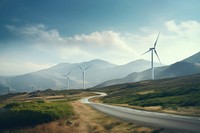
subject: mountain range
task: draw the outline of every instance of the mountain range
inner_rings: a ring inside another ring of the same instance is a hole
[[[41,70],[39,71],[25,74],[16,76],[0,76],[0,94],[4,94],[8,92],[7,86],[9,87],[11,92],[29,92],[37,90],[44,90],[49,88],[57,90],[63,89],[67,89],[67,78],[63,75],[67,75],[70,71],[70,89],[78,89],[82,88],[83,81],[82,80],[82,72],[79,67],[84,69],[89,66],[92,66],[86,70],[86,78],[85,80],[86,84],[86,88],[90,88],[93,87],[98,88],[115,84],[119,84],[123,83],[140,81],[145,80],[151,79],[150,61],[142,60],[138,60],[128,63],[124,65],[119,65],[113,64],[103,60],[96,59],[90,61],[79,63],[61,63],[50,68]],[[195,74],[200,72],[200,52],[196,54],[185,59],[181,61],[168,66],[162,66],[158,63],[154,63],[155,69],[155,79],[159,79],[166,78],[183,76]]]
[[[73,89],[78,89],[82,88],[83,81],[82,80],[82,72],[80,68],[79,67],[83,68],[84,69],[89,66],[91,66],[90,68],[86,70],[86,78],[85,80],[86,84],[86,88],[89,88],[111,79],[124,77],[132,72],[140,72],[145,70],[149,68],[150,64],[150,61],[142,60],[138,60],[128,63],[124,65],[119,65],[113,64],[103,60],[96,59],[87,62],[77,63],[61,63],[50,68],[41,70],[36,72],[21,75],[13,76],[0,76],[0,94],[4,94],[8,92],[7,86],[8,87],[9,87],[11,91],[19,92],[17,91],[29,92],[33,90],[42,90],[50,88],[53,89],[67,89],[67,80],[65,76],[63,75],[67,75],[70,71],[70,88]],[[155,67],[160,65],[158,63],[154,63]]]

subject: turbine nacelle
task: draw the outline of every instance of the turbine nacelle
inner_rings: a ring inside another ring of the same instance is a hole
[[[69,84],[70,80],[70,77],[69,76],[72,70],[72,68],[68,73],[67,75],[62,75],[66,77],[67,77],[67,85],[68,91],[70,88],[70,82]]]
[[[83,82],[83,89],[85,89],[85,71],[91,67],[93,65],[90,65],[84,69],[80,66],[79,65],[77,66],[81,69],[79,70],[82,70]]]
[[[149,51],[154,50],[156,49],[154,48],[149,48]]]

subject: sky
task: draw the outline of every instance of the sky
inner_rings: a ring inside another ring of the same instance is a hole
[[[116,64],[124,64],[139,59],[143,59],[150,60],[150,53],[140,55],[152,47],[159,32],[160,34],[156,48],[162,63],[168,65],[184,59],[200,51],[200,1],[198,0],[0,0],[0,75],[8,76],[9,75],[17,75],[31,72],[50,67],[59,63],[77,63],[97,59],[101,59]],[[158,62],[158,59],[154,55],[154,61]]]

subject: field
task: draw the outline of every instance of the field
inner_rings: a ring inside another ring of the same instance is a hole
[[[9,94],[9,97],[3,97],[1,100],[2,105],[0,113],[0,120],[1,128],[0,132],[7,133],[7,132],[12,133],[53,133],[57,132],[62,133],[89,133],[89,132],[93,133],[124,132],[122,133],[143,132],[149,133],[153,132],[157,132],[164,129],[158,127],[154,127],[137,123],[131,123],[122,121],[106,115],[95,110],[87,105],[80,102],[79,99],[83,97],[94,95],[94,93],[89,92],[85,92],[81,90],[61,91],[46,90],[42,91],[34,92],[29,94],[25,93],[15,94]]]
[[[171,113],[180,113],[185,115],[189,115],[200,116],[200,74],[196,74],[198,75],[195,75],[184,77],[157,80],[153,81],[145,81],[134,83],[130,83],[111,86],[99,89],[100,90],[104,92],[108,93],[108,96],[101,98],[102,102],[112,104],[116,104],[124,106],[128,106],[132,108],[136,108],[141,109],[159,111],[167,111]]]
[[[58,120],[62,120],[64,124],[65,123],[70,120],[73,119],[74,115],[75,115],[73,107],[71,104],[71,102],[86,96],[94,95],[95,94],[91,93],[84,92],[80,90],[60,91],[56,91],[49,89],[48,90],[42,91],[38,91],[31,93],[23,93],[9,94],[1,96],[0,97],[1,104],[0,105],[0,132],[5,132],[9,131],[9,132],[13,131],[13,132],[18,129],[24,128],[28,128],[36,126],[45,123],[47,123]]]

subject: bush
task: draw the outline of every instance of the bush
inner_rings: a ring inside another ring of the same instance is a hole
[[[164,104],[163,106],[162,104],[162,109],[166,109],[177,110],[177,105],[173,104]]]
[[[12,103],[5,106],[6,111],[2,112],[0,112],[0,129],[14,128],[19,127],[30,126],[38,124],[45,123],[50,121],[59,119],[63,118],[67,118],[71,117],[71,115],[75,114],[73,113],[73,109],[71,105],[70,105],[65,102],[56,102],[46,103],[43,101],[35,101],[37,102],[23,103]]]

